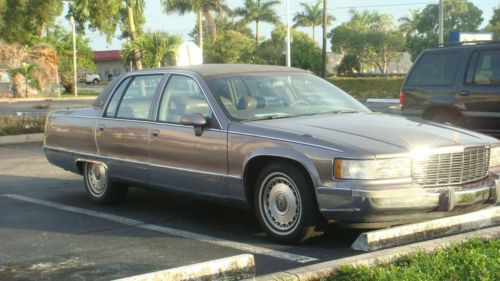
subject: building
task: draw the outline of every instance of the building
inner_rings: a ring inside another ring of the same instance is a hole
[[[107,51],[93,51],[93,59],[95,63],[96,67],[96,73],[100,76],[102,81],[110,80],[115,77],[127,71],[124,61],[122,59],[120,50],[111,50]]]
[[[405,74],[408,72],[412,65],[410,54],[408,52],[399,53],[401,54],[398,59],[390,62],[387,67],[387,74]],[[336,74],[336,67],[341,63],[343,56],[339,54],[330,52],[326,55],[328,56],[327,68],[331,73]],[[369,74],[381,74],[379,69],[374,67],[368,68],[362,68],[362,73]]]

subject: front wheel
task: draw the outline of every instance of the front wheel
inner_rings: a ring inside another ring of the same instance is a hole
[[[285,162],[275,162],[265,167],[258,178],[255,195],[255,211],[259,221],[269,236],[278,241],[288,243],[296,243],[301,242],[313,236],[319,216],[313,194],[313,191],[307,178],[302,171],[292,164]]]
[[[117,185],[109,180],[108,175],[107,167],[105,165],[98,163],[90,163],[88,162],[84,164],[84,180],[87,193],[91,201],[100,204],[105,204],[110,205],[120,203],[125,198],[128,188],[124,186]]]

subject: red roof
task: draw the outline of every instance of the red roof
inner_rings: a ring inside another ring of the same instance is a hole
[[[121,61],[121,51],[119,50],[110,50],[108,51],[94,51],[93,54],[93,58],[95,62],[106,61]]]

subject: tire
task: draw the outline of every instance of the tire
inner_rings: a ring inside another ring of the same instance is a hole
[[[93,80],[92,83],[94,84],[98,84],[100,82],[97,78]]]
[[[436,122],[446,124],[450,124],[454,126],[463,127],[465,126],[465,121],[461,114],[456,112],[450,111],[444,111],[442,112],[436,112],[431,115],[428,119],[432,120]]]
[[[315,227],[320,220],[320,216],[315,198],[313,194],[313,188],[310,184],[305,174],[293,164],[285,162],[273,162],[266,166],[261,172],[258,178],[254,196],[254,208],[259,222],[269,236],[274,240],[285,243],[298,243],[306,240],[315,234]]]
[[[128,187],[124,186],[120,186],[112,182],[108,179],[107,170],[106,166],[102,164],[96,163],[92,163],[88,162],[84,164],[84,181],[87,193],[91,201],[99,204],[108,205],[112,205],[117,204],[123,201],[128,191]]]

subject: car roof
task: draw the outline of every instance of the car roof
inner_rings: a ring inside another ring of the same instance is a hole
[[[180,66],[169,67],[154,69],[147,69],[143,71],[166,70],[178,70],[194,72],[204,77],[215,76],[222,76],[234,74],[257,73],[284,72],[304,73],[308,71],[296,68],[282,66],[270,65],[246,64],[200,64],[202,65]]]
[[[500,41],[472,41],[472,42],[450,43],[445,43],[444,45],[424,50],[424,51],[428,52],[429,51],[444,51],[448,50],[465,49],[478,49],[487,48],[485,49],[492,48],[500,48]]]

